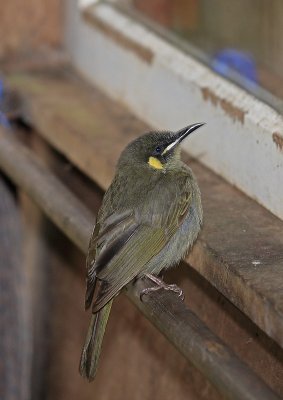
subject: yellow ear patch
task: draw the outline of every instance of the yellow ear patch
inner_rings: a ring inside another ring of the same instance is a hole
[[[163,166],[161,162],[156,158],[151,156],[150,158],[149,156],[148,164],[152,167],[156,169],[163,169]]]

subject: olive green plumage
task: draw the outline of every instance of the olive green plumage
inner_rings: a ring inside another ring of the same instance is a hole
[[[192,172],[180,159],[180,142],[203,124],[195,124],[176,132],[152,132],[140,137],[128,145],[121,154],[113,181],[104,196],[102,205],[99,211],[96,224],[90,241],[87,259],[87,277],[86,308],[92,307],[92,316],[80,362],[80,374],[90,380],[94,378],[101,349],[101,345],[113,299],[123,287],[135,278],[148,274],[158,275],[162,271],[178,263],[191,247],[196,239],[202,225],[202,209],[199,188]]]

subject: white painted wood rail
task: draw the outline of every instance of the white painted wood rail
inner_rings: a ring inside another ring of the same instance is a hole
[[[99,3],[82,12],[77,6],[77,1],[69,0],[67,4],[66,44],[74,64],[85,76],[113,98],[120,101],[146,122],[158,129],[177,129],[194,122],[206,122],[207,126],[193,136],[184,145],[188,152],[260,203],[283,220],[283,118],[273,109],[230,82],[217,75],[208,68],[163,39],[140,23],[108,4]]]

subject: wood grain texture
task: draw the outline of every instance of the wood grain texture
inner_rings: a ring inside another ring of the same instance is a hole
[[[283,346],[283,278],[282,274],[283,262],[283,223],[264,209],[197,162],[193,162],[192,167],[197,176],[202,194],[204,208],[205,224],[200,238],[188,259],[192,266],[198,271],[265,332]],[[108,188],[114,173],[115,165],[121,151],[129,141],[149,128],[119,105],[109,100],[97,90],[93,90],[70,74],[66,75],[59,72],[49,76],[45,74],[32,76],[21,74],[10,76],[10,82],[14,89],[18,89],[25,98],[25,116],[48,142],[68,158],[103,189]]]

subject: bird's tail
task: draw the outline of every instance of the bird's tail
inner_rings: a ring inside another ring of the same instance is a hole
[[[81,357],[79,369],[80,374],[84,377],[86,377],[89,381],[93,380],[96,374],[102,343],[108,319],[112,304],[112,300],[104,306],[101,310],[94,314],[92,314],[90,323],[85,342],[82,352]]]

